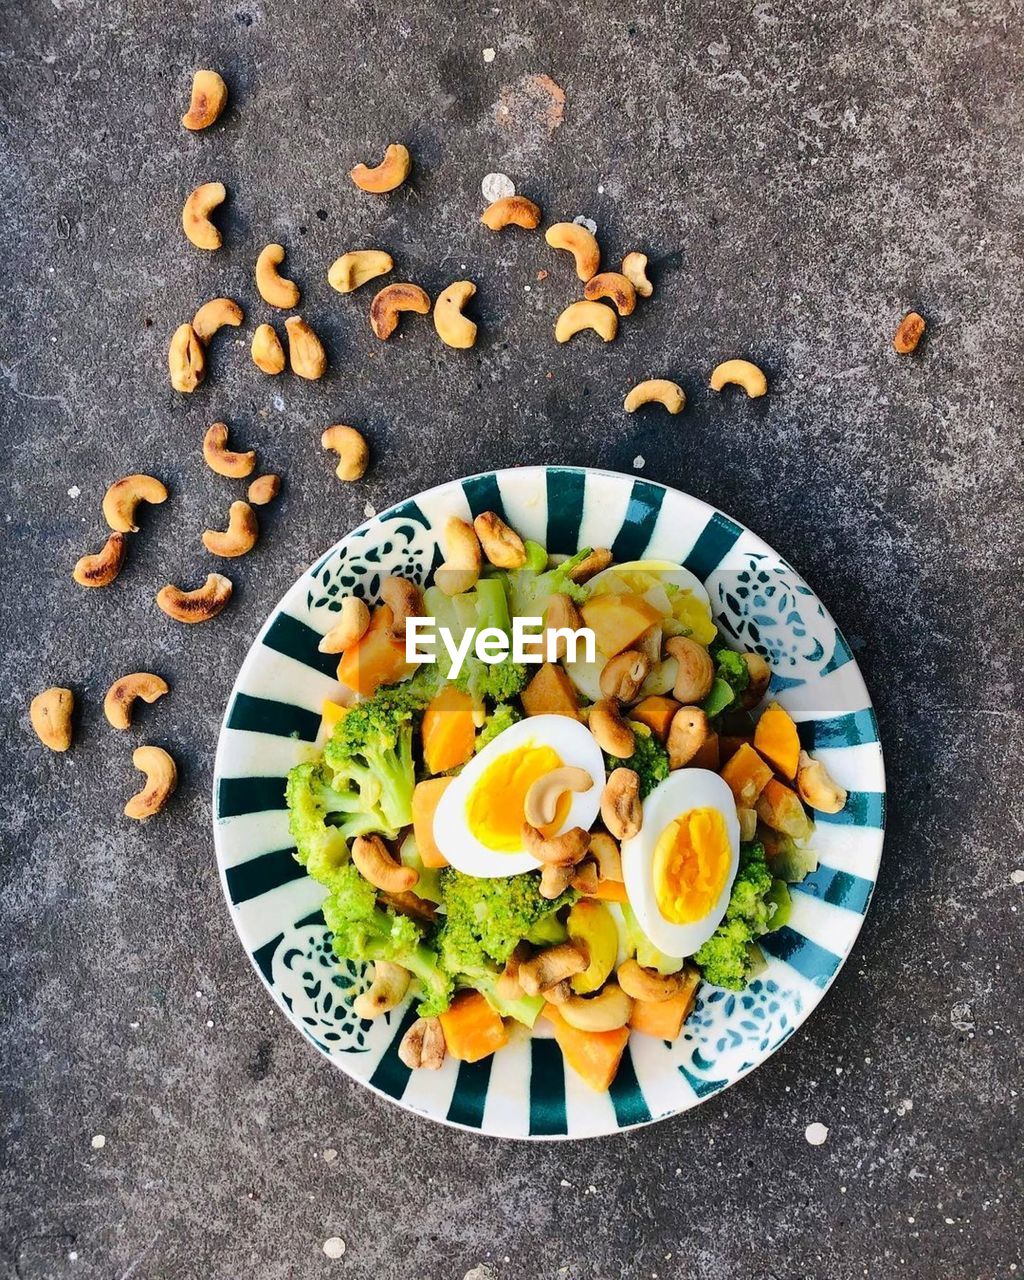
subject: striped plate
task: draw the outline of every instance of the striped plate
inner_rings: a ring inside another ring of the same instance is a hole
[[[275,1000],[306,1037],[349,1075],[422,1116],[494,1135],[523,1138],[581,1138],[626,1129],[679,1113],[735,1082],[767,1058],[803,1022],[831,984],[856,940],[878,871],[885,813],[884,773],[875,715],[850,648],[811,589],[771,548],[728,516],[689,496],[631,476],[576,468],[536,467],[482,474],[438,487],[374,517],[336,545],[293,586],[265,624],[243,663],[228,705],[217,752],[214,787],[215,841],[224,890],[240,940]],[[334,660],[317,651],[346,594],[376,595],[380,577],[394,571],[426,580],[441,561],[438,534],[449,514],[470,517],[486,509],[499,512],[520,532],[563,554],[584,545],[611,546],[618,561],[647,557],[682,562],[706,583],[720,628],[733,643],[763,652],[773,666],[773,692],[799,723],[801,738],[849,792],[849,803],[838,816],[820,815],[814,844],[821,866],[794,891],[791,922],[762,941],[768,965],[742,994],[704,986],[682,1036],[672,1045],[635,1033],[610,1093],[596,1096],[566,1066],[544,1023],[532,1037],[524,1033],[492,1059],[471,1065],[448,1061],[440,1072],[410,1073],[397,1057],[398,1042],[415,1016],[409,1004],[372,1023],[354,1017],[351,1000],[367,983],[359,967],[334,962],[320,907],[324,891],[293,860],[284,801],[285,774],[312,752],[323,700],[335,694]]]

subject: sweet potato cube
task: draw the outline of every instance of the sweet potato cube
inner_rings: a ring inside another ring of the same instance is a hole
[[[430,868],[442,868],[450,865],[437,844],[433,831],[434,816],[442,795],[453,779],[450,775],[420,781],[414,789],[412,803],[413,829],[418,850],[424,866]]]
[[[757,799],[772,777],[772,769],[749,744],[743,742],[721,769],[721,775],[733,792],[738,806],[750,808],[754,806]]]
[[[522,691],[521,698],[524,710],[528,717],[549,714],[558,714],[579,720],[577,694],[565,670],[554,663],[544,663]]]
[[[582,606],[581,613],[584,624],[594,632],[597,649],[608,658],[628,648],[655,623],[662,622],[662,615],[639,595],[609,593],[592,597]]]
[[[675,698],[659,695],[652,695],[641,700],[629,712],[629,717],[648,726],[659,740],[664,743],[667,738],[672,719],[681,705]]]
[[[755,807],[758,816],[765,825],[795,840],[805,839],[812,829],[810,820],[797,793],[773,777],[767,782],[757,799]]]
[[[755,727],[753,745],[760,755],[769,762],[780,775],[790,780],[796,777],[801,747],[796,724],[786,710],[776,701],[766,707]]]

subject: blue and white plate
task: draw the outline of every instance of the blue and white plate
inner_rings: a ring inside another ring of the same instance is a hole
[[[562,467],[532,467],[479,475],[440,486],[377,515],[338,543],[295,583],[264,625],[243,663],[229,701],[216,757],[214,789],[215,843],[224,890],[241,943],[276,1002],[299,1030],[349,1076],[422,1116],[498,1136],[522,1138],[582,1138],[634,1127],[690,1109],[753,1070],[796,1030],[822,998],[855,943],[879,869],[885,812],[884,772],[875,714],[851,650],[814,592],[774,550],[725,514],[687,495],[644,480],[608,472]],[[396,572],[426,581],[443,560],[438,537],[449,514],[469,518],[487,509],[500,513],[519,532],[562,554],[586,545],[611,546],[617,562],[648,557],[683,563],[706,583],[718,626],[735,646],[760,650],[774,667],[772,691],[798,722],[801,738],[850,794],[842,813],[818,816],[814,845],[821,866],[794,891],[791,922],[761,941],[768,966],[742,994],[704,986],[682,1035],[672,1044],[634,1033],[610,1093],[596,1095],[569,1069],[543,1021],[532,1037],[524,1032],[494,1058],[470,1065],[448,1060],[441,1071],[412,1073],[398,1060],[398,1044],[415,1015],[410,1003],[371,1023],[353,1015],[352,998],[369,983],[359,966],[334,961],[320,907],[325,892],[293,859],[284,798],[286,772],[311,754],[323,701],[336,693],[335,658],[318,653],[318,641],[331,627],[343,595],[375,597],[381,576]]]

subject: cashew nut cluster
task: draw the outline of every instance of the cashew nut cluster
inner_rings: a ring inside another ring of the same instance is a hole
[[[709,382],[710,389],[719,393],[726,385],[733,384],[742,387],[749,398],[759,398],[767,393],[767,380],[761,369],[750,361],[739,359],[731,359],[717,365],[712,372]]]
[[[68,750],[73,739],[72,718],[74,707],[74,695],[70,689],[62,687],[52,687],[34,696],[30,706],[30,721],[33,729],[41,743],[53,752],[63,752]]]
[[[389,575],[382,580],[379,591],[381,601],[391,609],[392,617],[390,628],[391,634],[397,638],[404,638],[406,631],[406,623],[409,618],[423,616],[423,596],[420,587],[409,579],[396,575]]]
[[[496,513],[488,511],[480,514],[474,519],[473,526],[485,555],[490,563],[496,567],[509,570],[522,568],[526,563],[526,551],[522,540],[516,532],[503,520]]]
[[[648,262],[647,256],[637,251],[632,251],[625,256],[621,265],[622,274],[632,283],[637,294],[647,299],[653,295],[653,286],[646,274]]]
[[[80,585],[90,588],[105,587],[115,580],[124,564],[127,550],[127,538],[124,532],[113,532],[108,537],[102,549],[97,553],[84,555],[77,562],[73,571],[73,579]]]
[[[578,631],[582,626],[582,617],[574,601],[568,595],[557,593],[548,598],[547,606],[544,616],[545,642],[545,652],[551,652],[547,647],[553,639],[555,645],[554,653],[557,660],[567,656],[569,635],[565,633]]]
[[[337,453],[338,461],[335,473],[340,480],[348,482],[358,480],[366,471],[369,460],[369,451],[365,440],[361,433],[353,427],[342,424],[335,424],[326,428],[321,435],[321,444],[324,449]]]
[[[714,663],[707,649],[688,637],[675,635],[665,642],[665,652],[676,660],[677,668],[672,695],[681,703],[694,704],[701,703],[711,690],[715,674]]]
[[[627,703],[632,702],[637,698],[641,687],[650,673],[652,664],[650,658],[644,653],[638,650],[624,650],[610,659],[602,669],[599,679],[599,686],[604,697]]]
[[[231,581],[221,574],[210,573],[202,587],[189,591],[184,591],[172,584],[168,584],[157,593],[156,603],[165,614],[177,621],[188,624],[194,624],[211,620],[219,614],[230,600],[233,588]]]
[[[259,476],[250,483],[247,490],[247,498],[251,505],[266,505],[273,501],[279,494],[281,486],[280,477],[275,474],[268,473]]]
[[[259,532],[258,523],[254,512],[247,502],[239,500],[231,503],[227,529],[223,531],[207,529],[202,536],[203,546],[212,554],[225,558],[236,558],[245,555],[255,546]]]
[[[196,312],[192,321],[192,328],[197,338],[205,346],[221,327],[225,326],[240,327],[244,320],[244,314],[240,305],[230,298],[218,297],[205,302]]]
[[[209,182],[200,185],[191,192],[183,206],[182,223],[185,235],[194,246],[202,250],[211,251],[219,249],[223,242],[222,234],[210,219],[209,214],[225,201],[227,192],[224,184],[219,182]]]
[[[636,304],[636,289],[628,278],[620,273],[608,271],[593,276],[586,284],[584,290],[584,299],[591,300],[607,299],[613,303],[619,316],[628,316],[634,312]]]
[[[476,286],[472,281],[465,280],[453,282],[438,295],[433,307],[433,319],[436,331],[443,342],[448,346],[459,349],[469,349],[476,343],[477,325],[463,314],[463,308],[476,292]]]
[[[198,131],[208,128],[216,121],[226,106],[228,98],[228,89],[222,77],[215,70],[199,69],[193,75],[190,104],[187,112],[181,118],[182,126],[192,131]]]
[[[383,251],[370,249],[347,252],[335,260],[328,271],[328,281],[332,288],[343,294],[354,291],[369,281],[393,270],[394,264],[391,255]]]
[[[254,451],[236,452],[227,447],[229,434],[227,425],[222,422],[215,422],[208,429],[203,440],[203,456],[208,466],[217,474],[230,478],[243,478],[252,473],[256,463],[256,455]]]
[[[606,342],[612,341],[616,336],[618,327],[618,316],[613,309],[599,302],[586,300],[572,302],[562,311],[555,322],[554,331],[556,340],[560,343],[568,342],[572,337],[586,329],[591,329]]]
[[[270,324],[264,323],[256,327],[251,346],[251,354],[253,361],[261,371],[269,375],[277,375],[284,370],[286,362],[285,352],[276,331]]]
[[[620,965],[617,972],[618,983],[624,992],[633,999],[655,1003],[659,1003],[672,998],[686,990],[694,984],[692,974],[686,967],[676,973],[663,975],[652,969],[642,967],[635,958],[629,958]]]
[[[600,265],[600,249],[595,236],[585,227],[579,224],[570,222],[555,223],[546,230],[545,237],[547,244],[553,248],[566,251],[574,256],[578,279],[586,283],[597,273]]]
[[[301,316],[291,316],[285,322],[289,345],[289,358],[292,371],[297,375],[307,380],[318,380],[326,370],[327,361],[325,349],[316,333]]]
[[[192,393],[205,378],[206,370],[206,361],[202,342],[191,323],[183,323],[176,330],[171,340],[168,353],[168,366],[171,384],[176,391],[186,394]]]
[[[591,790],[594,785],[594,779],[585,769],[575,766],[561,766],[536,779],[527,791],[524,804],[524,815],[527,823],[536,828],[547,826],[555,821],[559,802],[566,793],[584,793]]]
[[[490,230],[499,231],[510,225],[529,230],[537,229],[541,218],[541,209],[536,203],[523,196],[513,195],[499,198],[490,204],[481,216],[481,220]]]
[[[132,760],[135,767],[146,775],[146,782],[142,789],[128,801],[124,808],[124,816],[144,822],[161,811],[177,786],[177,769],[174,761],[167,751],[156,746],[146,745],[138,747],[133,753]]]
[[[633,754],[635,747],[635,737],[634,732],[625,721],[615,698],[605,696],[593,705],[590,709],[587,723],[592,735],[605,753],[619,759],[625,759]]]
[[[522,837],[525,850],[540,863],[561,866],[573,866],[583,859],[589,846],[589,833],[581,827],[573,827],[555,836],[547,836],[527,821],[522,826]]]
[[[430,298],[420,286],[406,282],[392,283],[379,291],[372,301],[370,311],[370,324],[375,335],[382,340],[387,340],[396,329],[401,312],[408,311],[423,315],[428,314],[431,308]]]
[[[162,677],[145,671],[126,675],[117,680],[108,690],[103,703],[104,715],[112,727],[118,730],[126,730],[131,726],[133,705],[136,699],[140,698],[150,705],[169,692],[169,686]]]
[[[437,571],[435,577],[437,584],[446,595],[453,597],[471,589],[479,578],[482,565],[481,544],[473,526],[455,516],[450,516],[446,522],[442,536],[442,544],[446,558]]]
[[[282,244],[270,243],[262,250],[257,259],[255,270],[255,277],[258,290],[262,298],[269,305],[282,310],[292,310],[298,306],[300,299],[300,290],[293,281],[280,275],[277,269],[284,260],[286,252]]]
[[[645,405],[652,403],[659,403],[671,414],[675,415],[682,411],[686,403],[685,391],[676,383],[666,379],[648,379],[634,386],[624,399],[623,409],[628,413],[633,413]]]
[[[616,982],[607,982],[597,995],[585,997],[573,995],[559,1005],[559,1011],[563,1019],[571,1026],[582,1031],[603,1032],[618,1030],[628,1024],[632,1011],[633,1001]]]
[[[386,193],[396,189],[405,181],[411,171],[411,156],[407,148],[401,144],[390,144],[386,149],[383,160],[375,167],[371,168],[364,163],[357,164],[350,172],[351,181],[361,190],[376,194]]]
[[[530,996],[542,995],[563,981],[583,972],[589,965],[589,950],[582,940],[577,939],[542,949],[529,959],[519,964],[516,977],[523,992]]]
[[[125,533],[138,533],[138,526],[135,522],[136,509],[141,501],[158,506],[167,500],[168,494],[166,487],[157,478],[144,474],[132,474],[117,480],[108,487],[102,503],[103,514],[110,528],[116,532]]]
[[[351,596],[342,598],[338,620],[334,625],[321,639],[318,645],[318,650],[323,653],[332,654],[342,653],[356,644],[369,628],[371,618],[369,609],[364,600]]]
[[[377,835],[358,836],[352,843],[351,854],[353,863],[362,876],[377,889],[391,893],[402,893],[410,890],[418,883],[419,875],[415,868],[406,866],[395,860],[381,838]]]

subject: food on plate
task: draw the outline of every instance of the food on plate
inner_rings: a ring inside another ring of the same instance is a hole
[[[771,670],[763,654],[735,652],[720,637],[703,583],[680,564],[652,559],[615,564],[609,552],[588,547],[561,559],[520,535],[495,512],[483,512],[473,522],[452,516],[444,530],[443,562],[424,588],[398,576],[373,579],[377,597],[340,600],[320,650],[338,654],[338,693],[326,702],[316,747],[289,775],[286,796],[296,859],[328,890],[323,909],[338,959],[374,966],[372,986],[358,998],[357,1014],[372,1018],[412,997],[418,1016],[400,1048],[406,1065],[436,1070],[447,1057],[473,1063],[505,1047],[514,1024],[554,1036],[568,1065],[596,1090],[610,1087],[631,1033],[673,1041],[683,1032],[701,981],[740,991],[764,963],[756,941],[786,923],[790,910],[789,886],[815,868],[809,804],[831,813],[847,796],[821,763],[802,750],[796,724],[779,701],[767,701]]]

